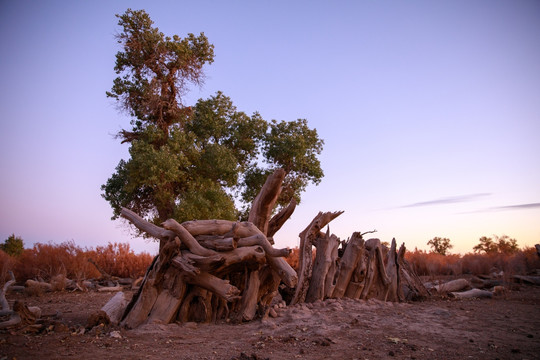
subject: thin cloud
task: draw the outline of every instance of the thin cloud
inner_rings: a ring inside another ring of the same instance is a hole
[[[526,203],[524,204],[511,205],[492,207],[478,210],[459,213],[461,214],[482,213],[487,212],[504,211],[517,210],[521,210],[540,209],[540,203]]]
[[[520,204],[516,205],[502,206],[490,208],[490,210],[498,211],[507,210],[516,210],[531,209],[540,208],[540,203],[529,203],[525,204]]]
[[[456,203],[473,201],[483,197],[490,196],[492,193],[480,193],[476,194],[463,195],[459,196],[448,197],[432,200],[410,204],[401,207],[404,208],[430,206],[449,204]]]

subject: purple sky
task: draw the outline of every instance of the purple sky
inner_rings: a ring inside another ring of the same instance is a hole
[[[330,224],[332,232],[345,240],[354,231],[379,230],[375,235],[385,242],[394,237],[411,248],[427,249],[427,241],[436,236],[450,238],[456,252],[470,252],[481,236],[506,235],[517,239],[520,246],[540,244],[540,1],[270,1],[264,2],[242,1],[145,2],[129,1],[0,1],[0,90],[0,242],[13,233],[22,237],[27,247],[37,242],[74,240],[80,246],[104,245],[110,242],[129,242],[135,250],[155,252],[157,244],[131,238],[121,221],[111,222],[112,211],[99,191],[121,158],[127,158],[127,147],[111,136],[130,123],[105,96],[115,76],[113,69],[118,46],[113,35],[119,31],[115,15],[129,8],[146,10],[165,35],[204,32],[215,46],[216,60],[207,70],[205,86],[193,89],[186,99],[187,105],[220,91],[231,97],[238,109],[250,113],[258,110],[265,119],[292,120],[304,117],[326,142],[321,159],[325,177],[319,187],[309,186],[293,217],[276,236],[277,246],[297,246],[298,235],[319,211],[346,211]]]

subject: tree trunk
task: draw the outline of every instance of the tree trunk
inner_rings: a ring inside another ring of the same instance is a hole
[[[347,244],[339,265],[337,281],[333,292],[332,297],[337,298],[342,298],[345,294],[345,292],[351,281],[355,269],[357,268],[358,264],[363,257],[364,251],[364,241],[360,232],[354,232]]]
[[[140,288],[126,308],[121,324],[132,329],[144,323],[168,323],[174,321],[206,321],[226,319],[241,321],[253,320],[259,310],[264,311],[269,305],[278,288],[280,280],[292,288],[297,285],[297,275],[283,257],[289,255],[290,249],[275,249],[265,236],[273,207],[281,188],[284,172],[277,170],[267,181],[254,202],[250,217],[256,224],[249,222],[235,222],[223,220],[201,220],[179,223],[172,219],[165,220],[160,227],[146,221],[128,209],[122,209],[121,215],[147,234],[161,240],[160,252],[148,270]],[[292,213],[293,204],[271,226],[274,233]]]
[[[300,238],[299,270],[299,279],[291,304],[294,304],[304,302],[307,294],[312,273],[312,255],[313,245],[321,230],[325,226],[331,221],[343,213],[343,211],[338,212],[319,212],[306,229],[299,234]]]
[[[249,213],[248,221],[252,223],[265,235],[268,233],[268,227],[272,211],[277,200],[281,192],[281,186],[286,174],[285,170],[281,169],[276,169],[267,179],[263,187],[254,200]]]
[[[324,237],[318,237],[315,242],[316,248],[317,250],[311,279],[306,296],[306,302],[313,302],[324,299],[327,280],[330,284],[334,279],[328,279],[329,275],[328,273],[330,269],[335,262],[337,257],[337,248],[339,245],[339,239],[334,235],[331,236],[328,229]]]

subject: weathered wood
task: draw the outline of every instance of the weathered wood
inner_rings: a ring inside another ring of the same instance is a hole
[[[324,237],[318,237],[315,241],[315,245],[317,249],[316,257],[314,262],[311,280],[307,292],[305,302],[313,302],[324,299],[326,283],[328,272],[331,266],[335,262],[337,255],[337,248],[339,244],[339,239],[334,235],[330,235],[329,228]]]
[[[348,242],[339,264],[337,281],[331,297],[338,298],[342,298],[345,294],[353,275],[353,273],[364,253],[364,241],[360,232],[354,232]],[[352,293],[356,292],[356,290]]]
[[[248,281],[246,289],[245,289],[242,297],[241,310],[239,316],[239,321],[250,321],[254,319],[256,314],[258,298],[258,294],[260,286],[260,282],[259,271],[255,270],[250,272]]]
[[[174,240],[176,234],[173,232],[160,227],[145,220],[134,212],[126,208],[122,208],[120,215],[132,223],[135,227],[153,237],[162,241],[167,241]]]
[[[221,297],[227,301],[231,301],[236,300],[240,298],[240,290],[236,287],[230,284],[230,281],[221,279],[215,276],[205,272],[201,272],[195,276],[187,276],[186,279],[189,284],[195,285],[212,292]]]
[[[305,230],[299,234],[300,240],[299,267],[298,283],[291,304],[294,304],[304,302],[309,286],[312,274],[312,267],[313,263],[312,256],[313,244],[319,233],[328,223],[343,213],[343,211],[337,212],[319,212]]]
[[[145,322],[157,298],[158,294],[157,288],[153,286],[157,269],[160,266],[158,257],[156,257],[148,268],[139,291],[135,295],[127,306],[120,325],[129,328],[135,328]]]
[[[268,229],[266,234],[268,238],[273,237],[277,231],[279,231],[284,224],[292,215],[296,207],[297,203],[293,197],[287,207],[283,208],[275,215],[271,218],[268,225]]]
[[[204,247],[212,250],[219,251],[229,251],[233,250],[237,247],[237,243],[238,239],[231,237],[226,238],[222,236],[216,235],[199,235],[195,237],[199,244]]]
[[[267,234],[268,226],[273,208],[281,192],[281,186],[286,175],[285,169],[277,169],[269,176],[268,176],[262,188],[257,195],[252,203],[249,214],[248,221],[252,223],[265,235]]]
[[[98,287],[97,290],[99,292],[107,292],[122,291],[123,289],[124,288],[120,285],[118,284],[115,286],[111,286],[113,287],[108,286]]]
[[[338,248],[341,243],[339,239],[332,234],[331,236],[336,238],[331,244],[331,249],[327,249],[330,251],[330,257],[332,260],[329,267],[326,275],[324,291],[323,299],[331,297],[334,291],[335,286],[337,281],[337,276],[338,276],[337,272],[339,264]]]
[[[396,242],[395,238],[392,239],[391,247],[387,255],[387,260],[385,269],[389,280],[387,291],[384,301],[390,301],[395,302],[399,301],[398,290],[399,281],[398,278],[398,267],[397,263]]]
[[[273,248],[271,244],[263,234],[258,234],[252,236],[238,239],[238,247],[242,247],[258,245],[262,247],[265,251],[268,256],[275,257],[287,257],[290,253],[290,249],[286,248],[282,249],[277,249]]]
[[[469,281],[461,278],[462,279],[458,279],[434,286],[434,289],[438,291],[436,292],[442,293],[457,292],[471,287],[471,285]]]
[[[128,298],[124,292],[118,292],[100,309],[105,312],[108,316],[112,324],[118,325],[129,302]]]
[[[378,239],[370,239],[365,242],[366,251],[368,249],[367,269],[365,281],[360,297],[362,299],[370,299],[372,298],[381,300],[385,299],[388,287],[390,283],[384,264],[380,240]]]
[[[533,285],[540,285],[540,276],[533,276],[517,275],[513,275],[512,279],[516,282],[532,284]]]
[[[275,270],[285,284],[286,285],[291,288],[295,288],[298,283],[298,277],[297,273],[286,261],[283,257],[267,257],[267,261],[270,266]]]
[[[52,285],[49,283],[28,279],[25,283],[25,287],[31,289],[36,289],[37,291],[50,292],[52,291]]]
[[[402,244],[399,250],[397,260],[398,260],[399,280],[400,285],[398,291],[398,295],[401,301],[419,299],[427,298],[430,294],[408,261],[405,260],[405,255],[406,249],[404,244]]]
[[[162,223],[162,226],[166,229],[174,232],[184,244],[188,247],[191,252],[197,255],[204,256],[211,256],[216,255],[215,251],[205,248],[199,244],[195,238],[180,224],[173,219],[169,219]]]
[[[212,296],[212,293],[204,289],[197,287],[192,287],[184,299],[178,312],[176,320],[180,322],[210,322],[212,318],[212,313],[213,309],[212,304],[212,299],[217,297]]]
[[[186,284],[183,278],[183,274],[179,273],[172,268],[169,268],[164,277],[165,278],[162,285],[162,289],[159,293],[145,322],[150,324],[154,323],[163,324],[168,324],[174,320],[181,304],[186,290]]]
[[[4,311],[10,310],[10,307],[8,302],[5,296],[7,292],[11,285],[13,285],[16,281],[14,275],[12,271],[9,271],[10,276],[10,280],[7,281],[4,285],[0,293],[0,304],[1,310],[6,310]]]
[[[450,292],[448,295],[451,297],[459,299],[481,298],[492,298],[494,294],[490,291],[478,289],[472,289],[467,291],[461,292]]]

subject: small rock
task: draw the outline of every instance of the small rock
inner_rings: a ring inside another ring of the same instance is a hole
[[[122,337],[120,333],[120,331],[110,331],[112,332],[108,335],[113,338],[121,339]]]

